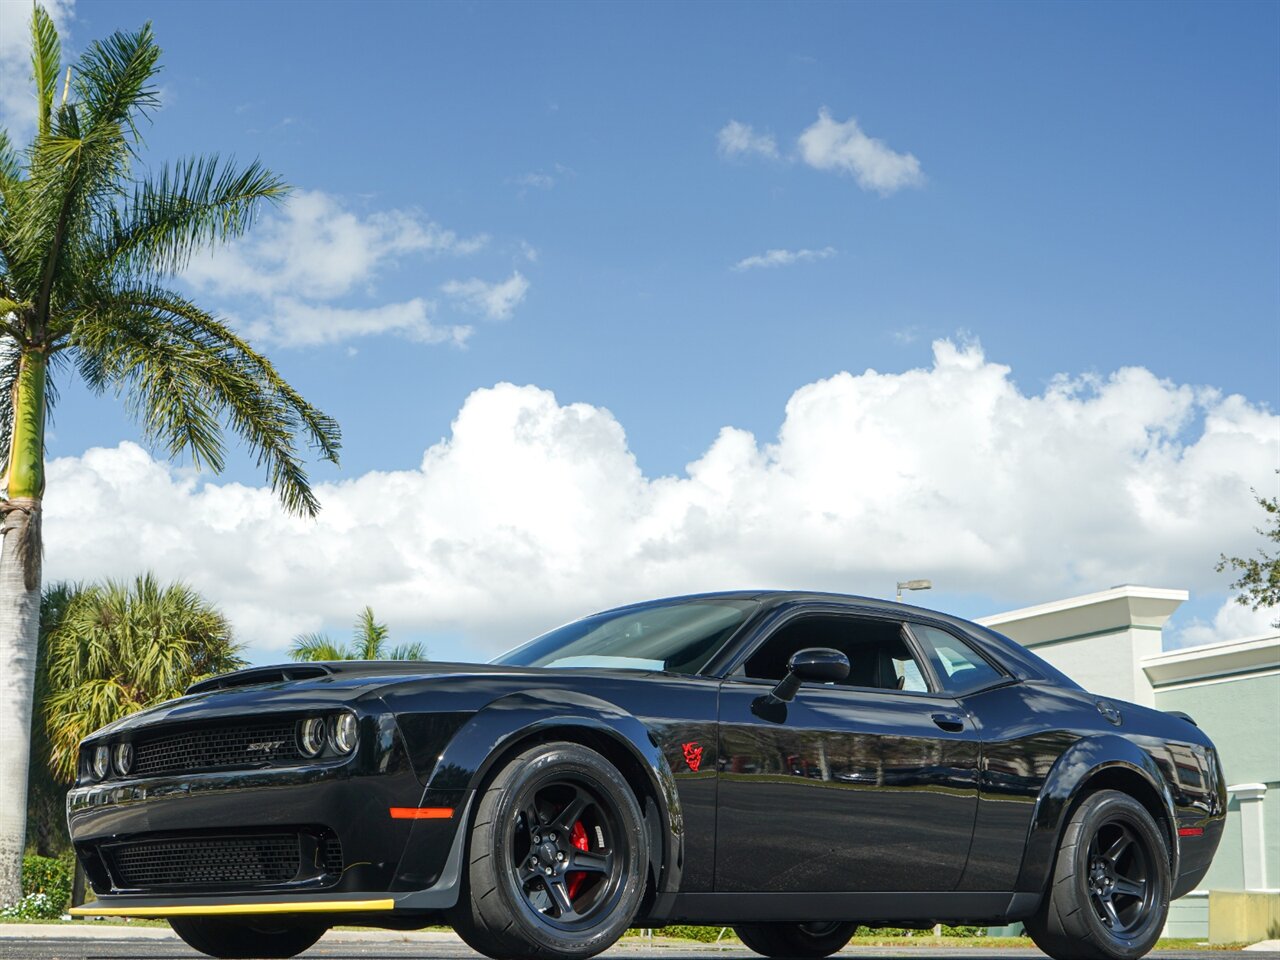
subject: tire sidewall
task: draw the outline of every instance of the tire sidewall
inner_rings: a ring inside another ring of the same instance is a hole
[[[629,785],[611,764],[589,748],[558,744],[529,759],[508,783],[495,808],[489,836],[497,893],[515,926],[508,931],[566,956],[589,956],[611,945],[629,926],[643,894],[647,867],[647,841],[641,812]],[[513,851],[519,802],[532,788],[560,779],[576,779],[607,795],[616,807],[618,823],[615,849],[625,843],[627,849],[615,851],[624,855],[624,867],[614,907],[600,916],[594,925],[575,931],[562,930],[537,918],[524,901],[516,882]]]
[[[1123,794],[1111,793],[1101,797],[1083,813],[1080,834],[1073,855],[1073,892],[1081,905],[1082,916],[1095,942],[1103,946],[1110,956],[1127,960],[1133,960],[1146,954],[1160,937],[1167,917],[1170,889],[1170,868],[1167,844],[1147,810],[1135,800]],[[1157,887],[1156,898],[1141,927],[1129,935],[1117,936],[1096,915],[1088,890],[1089,868],[1089,846],[1098,829],[1107,822],[1119,819],[1140,835],[1146,847],[1147,856],[1152,862],[1153,879]]]

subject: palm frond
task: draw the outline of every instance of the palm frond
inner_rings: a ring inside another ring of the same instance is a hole
[[[386,654],[385,659],[394,660],[425,660],[429,659],[426,646],[418,641],[395,646],[390,652]]]
[[[277,201],[290,190],[283,180],[256,161],[238,170],[233,161],[221,162],[216,155],[189,159],[161,169],[158,175],[135,184],[131,199],[122,211],[113,211],[104,226],[104,235],[98,238],[96,256],[104,269],[159,275],[174,274],[184,268],[197,249],[241,235],[248,229],[263,201]]]
[[[155,42],[152,27],[148,24],[135,33],[116,32],[104,40],[93,42],[79,60],[75,74],[75,85],[86,114],[85,123],[90,135],[111,135],[120,130],[128,131],[129,141],[139,141],[136,119],[158,104],[158,89],[153,82],[161,50]]]
[[[46,10],[38,3],[33,3],[31,26],[32,52],[31,56],[33,78],[35,82],[37,101],[37,128],[40,135],[49,134],[53,106],[57,93],[57,86],[61,71],[61,46],[56,27]]]
[[[389,635],[387,624],[377,622],[371,606],[366,606],[358,617],[354,633],[354,647],[359,652],[358,659],[375,660],[382,658],[382,649]]]
[[[349,653],[335,644],[327,635],[320,633],[309,633],[296,636],[290,646],[289,657],[296,661],[338,661],[352,659]]]
[[[277,373],[272,365],[225,326],[177,294],[157,288],[109,292],[97,312],[82,318],[72,336],[80,372],[92,389],[128,386],[136,413],[150,437],[163,441],[172,456],[185,452],[219,470],[223,461],[219,416],[224,418],[266,469],[272,487],[290,512],[313,516],[320,508],[292,438],[304,431],[325,459],[336,462],[341,437],[336,422],[305,402]]]

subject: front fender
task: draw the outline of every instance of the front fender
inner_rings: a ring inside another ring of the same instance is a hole
[[[673,773],[647,728],[632,714],[600,698],[561,689],[533,689],[498,698],[475,713],[452,737],[434,766],[420,805],[424,807],[451,807],[460,810],[495,770],[495,765],[514,748],[529,741],[545,740],[547,730],[578,730],[606,738],[632,758],[634,769],[642,771],[657,807],[657,826],[661,833],[660,848],[652,852],[659,894],[673,893],[678,889],[684,850],[684,825]],[[439,849],[440,831],[427,820],[416,823],[401,869],[402,881],[412,888],[432,879],[407,865],[435,862],[434,851]],[[659,842],[651,823],[650,844]],[[466,829],[467,824],[459,822],[456,829]]]
[[[1046,778],[1039,795],[1028,833],[1022,866],[1016,888],[1020,892],[1042,892],[1049,882],[1058,845],[1069,814],[1082,793],[1094,778],[1109,771],[1122,771],[1139,776],[1157,798],[1167,824],[1176,823],[1172,795],[1159,768],[1151,756],[1131,741],[1113,733],[1086,737],[1077,741],[1058,758]],[[1178,845],[1169,841],[1172,877],[1178,877]]]

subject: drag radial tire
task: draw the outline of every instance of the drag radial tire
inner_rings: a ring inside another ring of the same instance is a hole
[[[598,752],[573,742],[555,742],[535,746],[509,761],[481,794],[469,832],[466,867],[459,901],[448,917],[457,932],[472,948],[496,960],[584,960],[612,946],[631,923],[644,893],[648,861],[646,832],[638,801],[622,774]]]
[[[1056,857],[1051,884],[1037,913],[1024,924],[1038,948],[1056,960],[1137,960],[1152,948],[1162,932],[1168,910],[1171,883],[1169,849],[1150,813],[1132,797],[1114,790],[1103,790],[1088,796],[1072,814],[1064,831]]]
[[[310,948],[326,932],[327,926],[302,919],[277,919],[266,917],[191,917],[172,917],[169,922],[174,931],[191,947],[212,957],[239,960],[246,958],[290,958]]]
[[[856,924],[845,922],[814,922],[808,923],[777,922],[739,924],[732,928],[747,947],[758,954],[779,960],[817,960],[835,953],[847,944],[856,930]]]

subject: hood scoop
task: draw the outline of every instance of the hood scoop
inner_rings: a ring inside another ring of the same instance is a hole
[[[189,686],[185,691],[187,695],[237,687],[268,684],[328,676],[335,672],[327,666],[319,664],[299,664],[246,669],[200,681]]]

